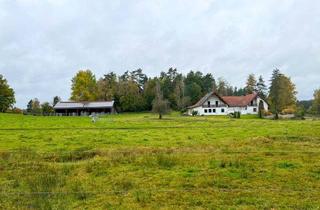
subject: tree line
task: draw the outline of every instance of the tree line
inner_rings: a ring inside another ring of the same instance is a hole
[[[232,86],[223,78],[216,78],[210,73],[204,74],[199,71],[191,71],[184,75],[175,68],[170,68],[165,72],[161,72],[159,76],[153,77],[149,77],[140,69],[125,72],[121,75],[110,72],[97,79],[91,70],[79,70],[72,79],[71,94],[70,100],[77,101],[99,101],[114,100],[116,108],[120,112],[133,112],[157,110],[165,108],[184,112],[187,107],[195,103],[208,92],[213,91],[221,95],[240,96],[256,92],[263,98],[269,102],[271,111],[278,117],[279,113],[299,112],[307,112],[316,114],[320,114],[320,89],[314,90],[314,98],[309,108],[302,104],[297,103],[296,94],[296,89],[290,78],[284,74],[278,69],[273,70],[273,74],[269,81],[271,85],[268,87],[262,76],[257,77],[253,74],[248,75],[246,83],[243,87],[238,87]],[[6,79],[0,74],[0,112],[10,111],[14,110],[15,98],[14,90],[10,87]],[[56,95],[51,102],[46,102],[42,103],[36,98],[29,101],[25,112],[37,115],[49,115],[53,113],[53,106],[62,99]]]
[[[71,96],[71,100],[77,101],[114,100],[118,110],[126,112],[143,111],[147,111],[152,110],[153,102],[157,96],[157,90],[161,92],[162,97],[168,101],[169,107],[173,110],[183,111],[189,106],[195,103],[208,92],[213,91],[223,96],[228,95],[233,95],[237,96],[244,95],[249,93],[258,92],[263,98],[267,98],[267,87],[261,75],[256,81],[254,74],[249,75],[247,83],[245,87],[239,88],[231,86],[225,79],[221,78],[215,79],[211,73],[205,74],[199,71],[191,71],[185,75],[179,72],[174,68],[169,68],[168,72],[161,72],[159,76],[155,77],[149,77],[143,73],[142,69],[138,69],[133,71],[126,71],[123,75],[118,75],[113,72],[111,72],[98,79],[90,70],[81,70],[72,78]],[[160,87],[157,89],[157,84]]]

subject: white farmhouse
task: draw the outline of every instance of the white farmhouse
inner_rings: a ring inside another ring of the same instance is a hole
[[[243,96],[219,96],[216,92],[212,92],[207,94],[196,103],[195,105],[188,107],[188,114],[191,115],[195,110],[198,115],[227,115],[230,113],[239,112],[242,114],[257,114],[259,109],[259,105],[261,102],[261,106],[266,112],[269,108],[269,104],[255,93]]]

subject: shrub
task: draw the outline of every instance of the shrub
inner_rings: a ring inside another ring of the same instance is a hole
[[[264,117],[265,116],[271,116],[272,114],[272,112],[264,110],[262,112]]]
[[[180,111],[181,114],[183,114],[187,112],[187,109],[186,108],[182,108]]]
[[[192,116],[197,116],[198,115],[198,111],[193,110],[192,112]]]
[[[304,119],[305,113],[305,109],[302,107],[298,107],[298,108],[295,113],[295,117],[298,118]]]
[[[230,115],[234,118],[241,118],[241,112],[237,111],[232,114],[234,115]]]
[[[7,113],[18,114],[23,114],[23,111],[20,109],[16,107],[15,107],[11,109],[9,109],[8,108]]]
[[[287,109],[283,109],[281,113],[282,115],[293,114],[295,113],[295,109],[291,108],[285,108]]]

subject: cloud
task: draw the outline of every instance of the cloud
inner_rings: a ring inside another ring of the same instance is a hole
[[[114,71],[120,74],[127,70],[142,68],[149,75],[154,76],[172,66],[185,73],[192,69],[212,73],[216,77],[224,77],[233,85],[242,86],[249,73],[262,74],[267,81],[273,69],[278,68],[291,77],[296,84],[299,93],[298,98],[307,99],[312,97],[313,90],[319,86],[320,44],[318,37],[320,33],[319,2],[312,1],[276,0],[254,1],[180,0],[173,1],[165,0],[148,1],[136,0],[117,1],[61,0],[1,0],[0,5],[0,73],[4,74],[16,91],[17,105],[23,107],[32,97],[37,97],[42,101],[51,101],[53,96],[58,95],[65,99],[69,99],[71,78],[80,69],[92,69],[98,77],[109,71]]]

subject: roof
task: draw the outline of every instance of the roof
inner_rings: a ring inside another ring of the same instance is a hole
[[[114,103],[114,101],[105,101],[87,102],[80,102],[68,101],[66,102],[58,102],[54,107],[54,109],[73,109],[90,108],[109,108],[113,107]]]
[[[189,107],[189,108],[193,108],[197,107],[202,106],[205,101],[210,97],[214,95],[216,96],[222,101],[227,104],[227,102],[220,96],[215,92],[211,92],[207,94],[203,97],[195,104]]]
[[[202,98],[195,104],[194,105],[189,107],[189,108],[193,108],[197,107],[202,106],[209,97],[213,95],[217,96],[219,99],[229,106],[234,107],[242,107],[246,106],[254,99],[259,95],[257,93],[253,93],[245,96],[224,96],[222,97],[218,95],[218,94],[214,92],[211,92],[207,94]]]
[[[257,97],[257,93],[253,93],[248,95],[242,96],[224,96],[222,97],[227,104],[232,107],[242,107],[246,106],[253,100]]]

